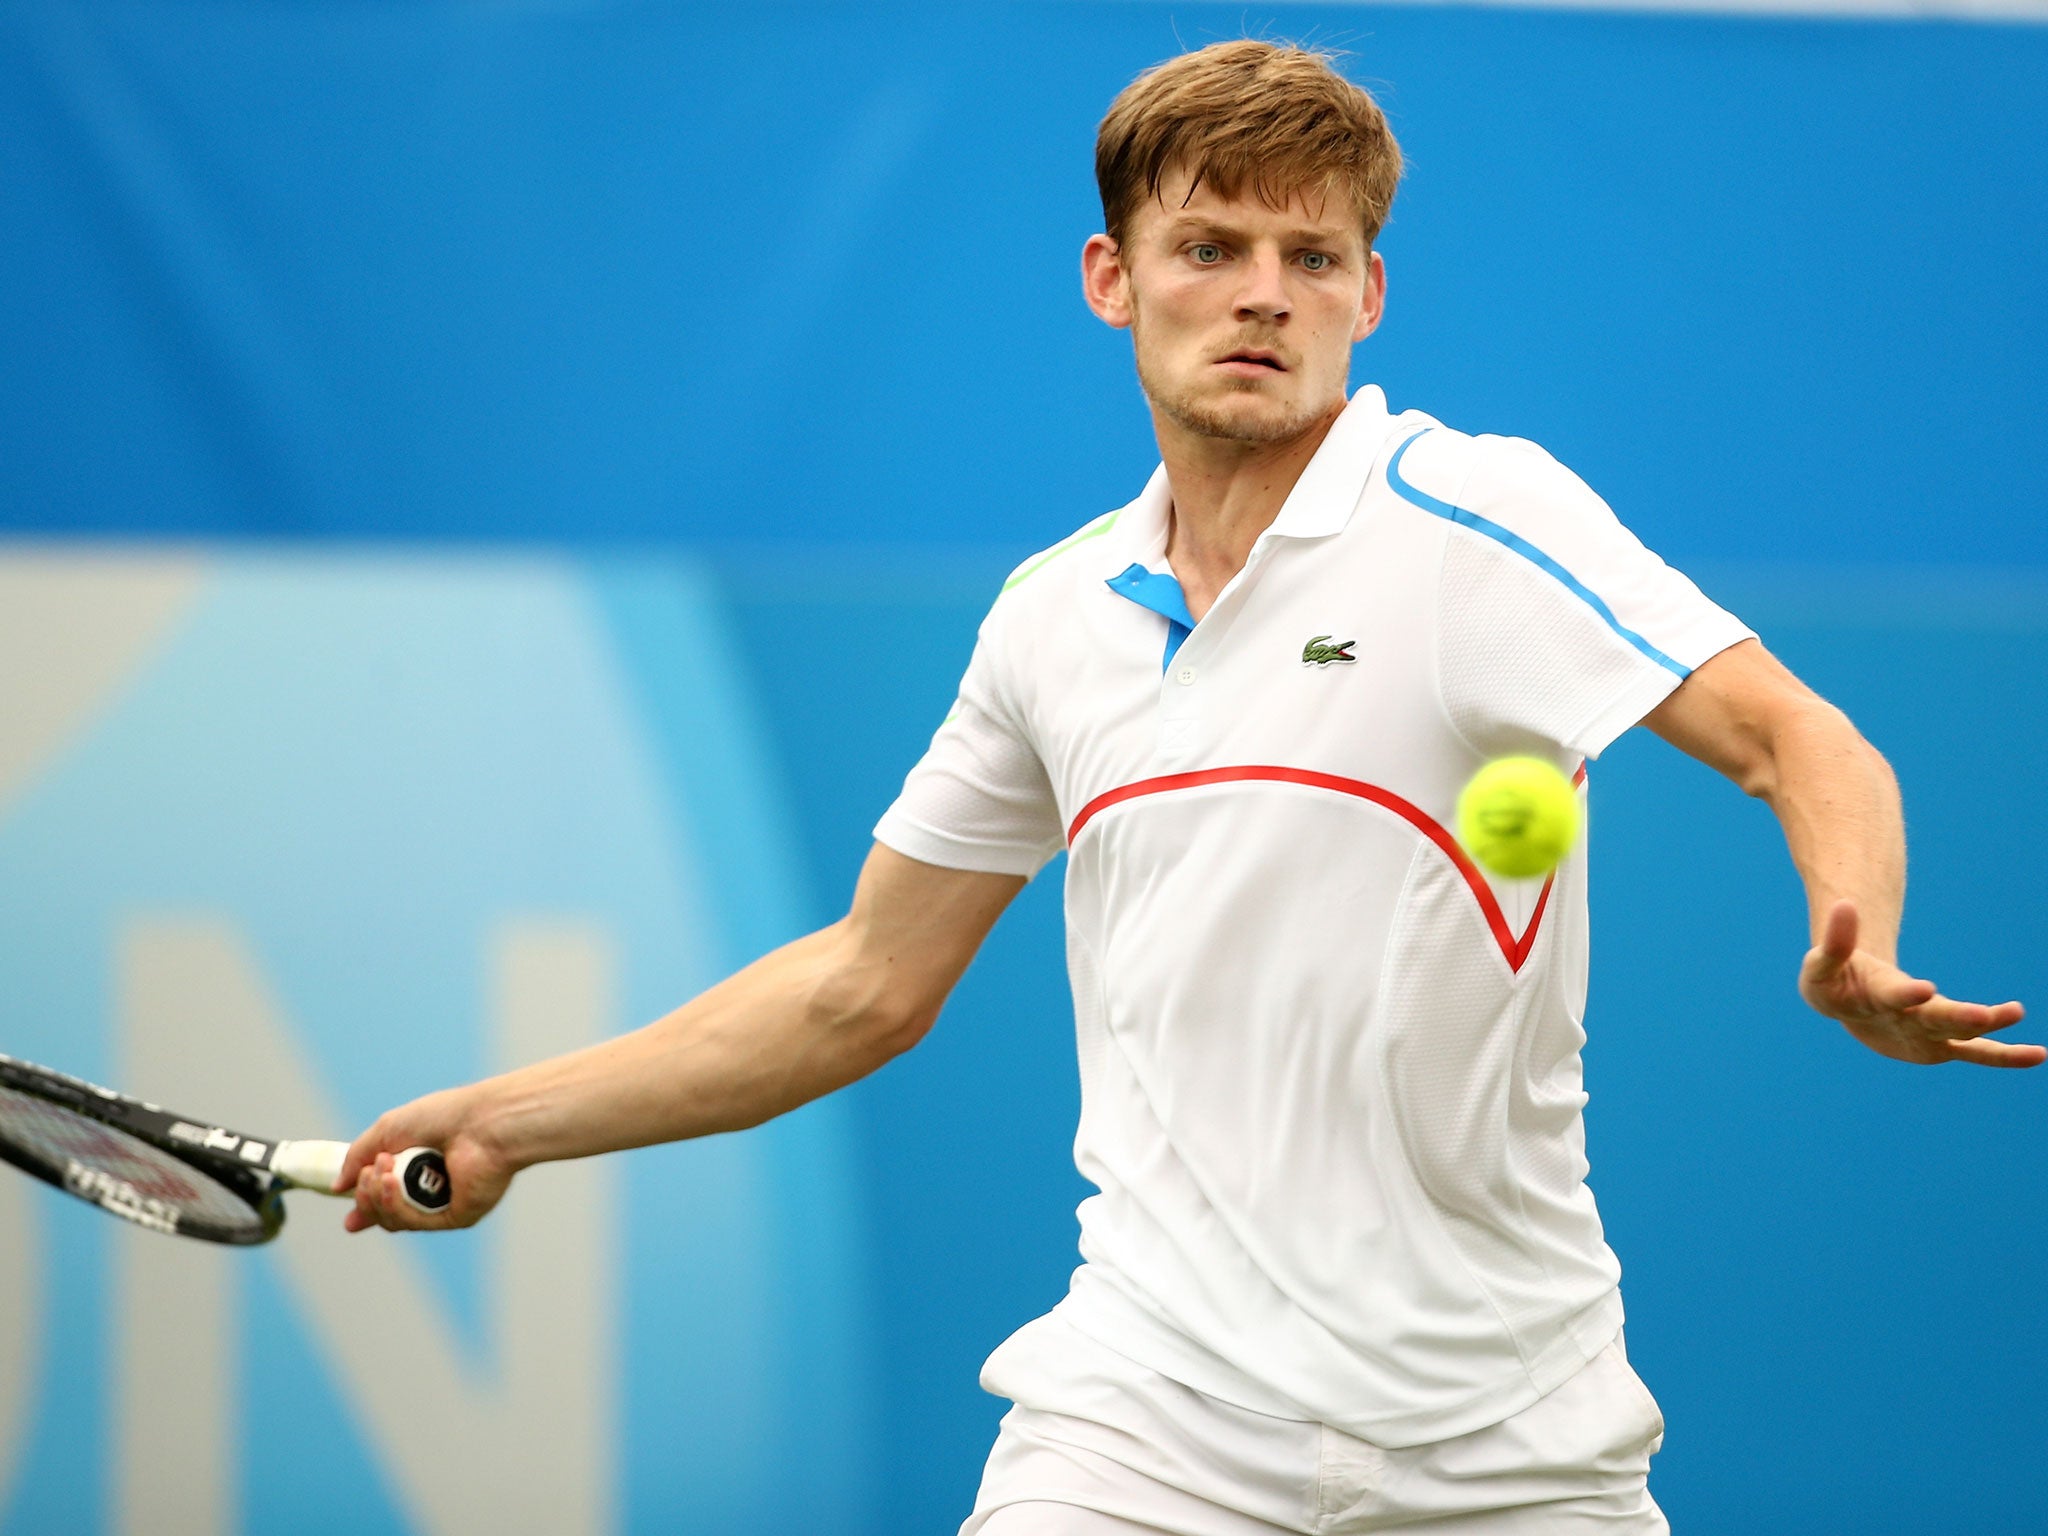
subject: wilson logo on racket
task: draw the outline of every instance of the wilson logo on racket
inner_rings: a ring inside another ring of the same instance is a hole
[[[112,1213],[153,1230],[175,1235],[182,1210],[177,1205],[145,1195],[133,1185],[100,1169],[87,1167],[73,1159],[65,1168],[63,1185],[66,1189]]]
[[[1331,635],[1323,634],[1311,638],[1304,646],[1301,659],[1305,665],[1326,666],[1332,663],[1355,663],[1357,659],[1351,652],[1351,648],[1358,642],[1354,639],[1333,643]]]
[[[445,1164],[437,1154],[407,1160],[401,1157],[402,1183],[406,1196],[417,1208],[430,1211],[444,1209],[449,1203],[451,1192]]]

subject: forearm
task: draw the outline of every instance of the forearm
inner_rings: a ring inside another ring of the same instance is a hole
[[[843,923],[787,944],[643,1029],[458,1090],[466,1099],[463,1121],[512,1167],[748,1128],[845,1085],[901,1052],[921,1031],[912,1020],[896,1016],[878,989],[863,989],[845,962]]]
[[[848,1084],[913,1045],[929,1028],[993,922],[1024,883],[1023,877],[930,866],[878,844],[870,851],[846,919],[777,950],[672,1013],[633,1033],[462,1088],[432,1094],[387,1112],[352,1144],[336,1188],[354,1190],[349,1230],[468,1226],[489,1213],[520,1169],[536,1163],[748,1128]],[[455,1196],[446,1212],[426,1213],[407,1203],[391,1163],[394,1156],[410,1146],[435,1146],[446,1154]]]
[[[1808,896],[1811,944],[1800,969],[1799,993],[1818,1013],[1836,1020],[1864,1045],[1894,1059],[1923,1063],[1964,1060],[1987,1066],[2033,1067],[2048,1059],[2048,1050],[1981,1039],[2024,1015],[2017,1001],[1990,1007],[1943,997],[1932,982],[1906,975],[1895,962],[1906,875],[1903,821],[1897,782],[1888,764],[1843,715],[1800,682],[1752,638],[1709,658],[1646,719],[1672,745],[1725,774],[1776,812]]]
[[[1896,778],[1886,762],[1840,711],[1816,698],[1778,723],[1757,781],[1744,787],[1770,805],[1781,823],[1792,859],[1805,884],[1812,934],[1818,943],[1828,912],[1839,899],[1853,900],[1860,915],[1861,948],[1889,962],[1894,961],[1904,896],[1906,857],[1902,809]]]

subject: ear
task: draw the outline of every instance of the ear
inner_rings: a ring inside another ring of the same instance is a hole
[[[1369,254],[1367,281],[1351,340],[1355,343],[1361,341],[1376,329],[1384,315],[1386,296],[1386,274],[1384,260],[1376,250]]]
[[[1095,234],[1088,239],[1082,253],[1082,271],[1084,298],[1092,312],[1105,323],[1115,328],[1128,328],[1132,322],[1128,272],[1124,265],[1120,245],[1107,234]]]

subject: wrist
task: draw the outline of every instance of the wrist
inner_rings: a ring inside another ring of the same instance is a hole
[[[510,1175],[547,1159],[545,1105],[536,1085],[521,1082],[524,1073],[513,1073],[485,1080],[460,1091],[465,1099],[456,1117],[461,1134],[477,1146],[489,1160]]]

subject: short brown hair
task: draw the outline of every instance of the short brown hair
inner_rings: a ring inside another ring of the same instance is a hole
[[[1096,170],[1107,233],[1120,244],[1142,199],[1157,196],[1164,176],[1181,167],[1228,199],[1249,188],[1269,206],[1280,207],[1295,193],[1338,193],[1357,206],[1369,247],[1386,220],[1401,171],[1401,153],[1380,107],[1369,93],[1337,73],[1332,56],[1309,49],[1246,39],[1218,43],[1174,58],[1142,74],[1117,96],[1097,131]]]

